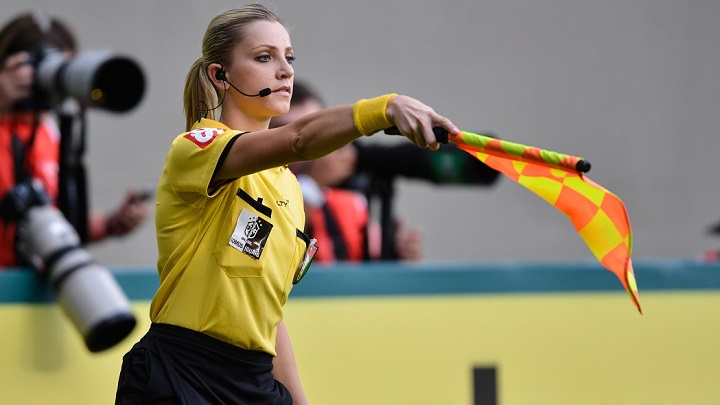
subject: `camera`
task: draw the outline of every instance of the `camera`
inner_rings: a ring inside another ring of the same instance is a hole
[[[41,45],[31,51],[30,63],[36,68],[36,76],[34,94],[31,100],[26,103],[25,108],[48,109],[69,96],[75,99],[83,106],[103,109],[113,112],[125,112],[134,108],[142,98],[145,90],[145,77],[138,64],[128,57],[115,55],[108,50],[97,50],[85,51],[71,57],[49,45]]]
[[[357,153],[356,173],[341,186],[345,188],[360,190],[366,190],[371,180],[382,181],[391,181],[397,177],[426,181],[436,185],[487,186],[492,186],[498,179],[500,173],[489,167],[466,152],[450,144],[442,144],[437,151],[421,148],[409,143],[402,143],[390,146],[356,143]]]
[[[136,320],[126,296],[109,271],[95,262],[87,250],[82,247],[78,234],[58,209],[49,204],[50,200],[39,181],[27,181],[17,184],[3,199],[0,212],[4,221],[16,223],[16,247],[18,255],[36,268],[43,271],[58,297],[59,304],[82,336],[87,347],[92,352],[98,352],[113,346],[125,338],[135,328]]]

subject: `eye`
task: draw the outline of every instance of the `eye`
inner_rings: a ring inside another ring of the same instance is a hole
[[[292,55],[288,55],[290,56],[286,56],[286,59],[288,63],[292,65],[296,59],[296,57]]]
[[[263,54],[256,57],[255,60],[262,62],[267,62],[271,60],[271,59],[270,55],[267,54]]]

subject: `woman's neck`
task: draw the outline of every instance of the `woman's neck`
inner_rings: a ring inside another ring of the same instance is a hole
[[[221,113],[220,117],[218,121],[233,129],[251,132],[266,130],[269,128],[270,119],[253,119],[247,116],[239,114],[227,114]]]

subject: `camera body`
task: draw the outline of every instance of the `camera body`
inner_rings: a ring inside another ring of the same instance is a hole
[[[45,44],[37,47],[30,52],[30,63],[35,67],[36,75],[32,97],[20,103],[18,109],[49,109],[68,97],[74,98],[83,106],[105,109],[114,112],[125,112],[134,108],[142,98],[145,90],[145,78],[140,66],[128,57],[118,56],[106,50],[94,50],[81,52],[75,56],[69,56],[52,46]]]
[[[439,186],[451,185],[460,186],[491,186],[499,179],[499,172],[489,167],[466,152],[451,144],[441,144],[437,151],[421,148],[407,142],[390,145],[365,144],[355,142],[358,151],[355,174],[344,182],[340,187],[368,192],[372,187],[370,183],[374,182],[390,182],[398,177],[426,181]]]
[[[49,204],[50,200],[39,181],[20,183],[5,195],[2,202],[2,216],[4,221],[17,223],[16,240],[16,249],[19,256],[30,263],[36,268],[44,272],[57,295],[59,303],[76,328],[81,334],[88,349],[92,352],[102,351],[121,341],[135,328],[136,320],[126,296],[108,270],[94,262],[90,254],[82,246],[77,232],[58,209]]]

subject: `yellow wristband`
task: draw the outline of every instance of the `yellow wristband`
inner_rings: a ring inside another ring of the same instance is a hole
[[[370,99],[362,99],[355,103],[353,110],[353,117],[355,126],[362,135],[371,135],[376,132],[393,126],[393,124],[387,119],[386,112],[388,101],[398,94],[388,94]]]

